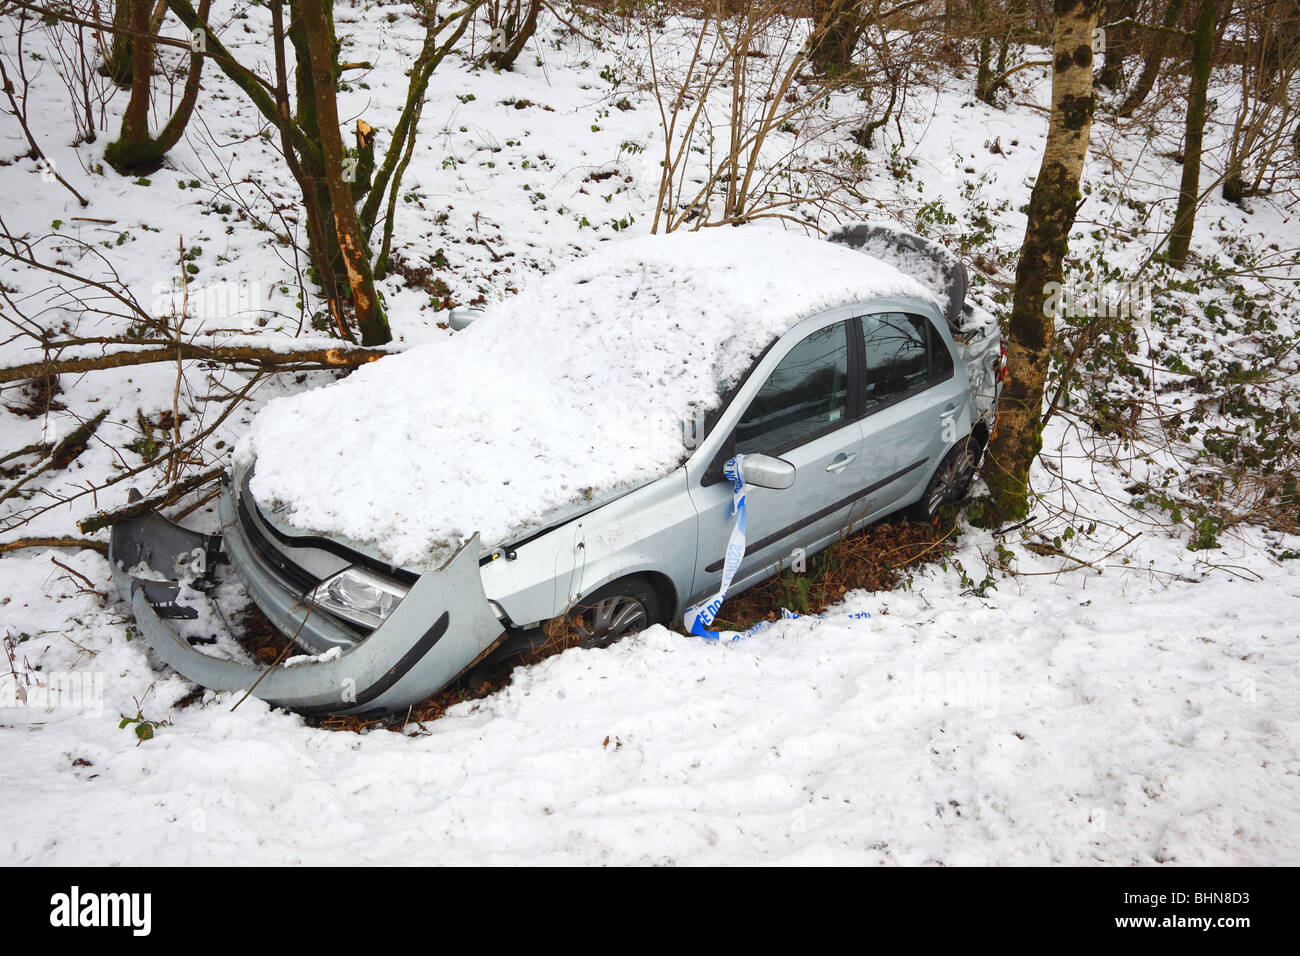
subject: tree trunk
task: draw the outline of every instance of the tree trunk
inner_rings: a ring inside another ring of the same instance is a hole
[[[541,0],[529,0],[527,9],[520,23],[509,22],[502,25],[505,35],[503,48],[491,51],[486,59],[489,64],[499,70],[510,71],[527,42],[535,33],[539,14],[541,9]]]
[[[364,345],[382,345],[391,341],[391,334],[383,308],[376,295],[368,248],[361,236],[350,183],[344,178],[344,154],[337,110],[335,54],[331,23],[326,11],[327,0],[306,0],[301,5],[301,16],[309,55],[311,78],[326,186],[337,239]]]
[[[129,29],[134,35],[131,45],[131,94],[123,116],[118,139],[106,146],[105,159],[118,172],[124,175],[140,168],[143,164],[140,159],[148,152],[148,125],[151,96],[151,78],[154,49],[153,43],[146,39],[151,10],[147,0],[136,0],[129,8]]]
[[[1098,74],[1098,81],[1100,86],[1112,91],[1120,90],[1125,82],[1124,61],[1129,52],[1131,43],[1131,27],[1126,25],[1106,28],[1102,70]],[[1108,23],[1132,17],[1136,12],[1134,0],[1110,0],[1105,4],[1103,20]]]
[[[1248,191],[1240,169],[1234,168],[1225,173],[1222,188],[1222,195],[1224,199],[1245,208],[1245,199]]]
[[[994,71],[992,63],[992,37],[985,36],[980,39],[976,80],[976,98],[989,105],[995,105],[995,90],[993,86]]]
[[[1029,472],[1041,446],[1042,408],[1044,388],[1054,336],[1054,315],[1044,315],[1049,282],[1061,282],[1063,260],[1080,198],[1080,180],[1088,147],[1093,109],[1092,72],[1092,34],[1097,22],[1099,0],[1054,0],[1052,110],[1042,164],[1030,198],[1027,228],[1017,269],[1012,311],[1006,337],[1010,379],[1002,393],[998,426],[985,474],[998,514],[992,517],[1002,521],[1023,519],[1029,509]]]
[[[842,76],[852,69],[854,52],[862,28],[858,8],[858,0],[813,0],[811,7],[814,26],[812,35],[809,40],[809,58],[815,70],[823,76],[832,77]]]
[[[1175,27],[1182,15],[1186,0],[1169,0],[1161,21],[1161,26],[1151,43],[1138,79],[1116,112],[1118,117],[1126,117],[1132,114],[1145,100],[1153,88],[1160,71],[1168,45],[1170,33]]]
[[[136,6],[147,6],[148,0],[116,0],[112,17],[113,29],[111,44],[107,62],[104,66],[103,72],[118,86],[128,87],[132,84],[134,53],[133,33],[134,11]]]
[[[337,326],[341,339],[350,340],[352,336],[345,322],[339,302],[338,284],[329,278],[333,275],[331,262],[324,258],[327,248],[326,234],[331,228],[317,203],[314,181],[304,168],[309,150],[294,148],[294,133],[301,134],[301,129],[294,123],[289,102],[287,57],[285,44],[287,36],[283,16],[283,0],[269,0],[272,23],[272,39],[276,79],[274,92],[276,108],[275,122],[280,135],[281,150],[290,173],[298,184],[303,197],[303,212],[308,241],[309,272],[325,294],[330,314]]]
[[[1183,169],[1175,221],[1169,240],[1168,257],[1171,264],[1180,269],[1184,267],[1189,251],[1199,193],[1199,187],[1207,91],[1212,67],[1217,11],[1217,0],[1202,0],[1193,36],[1193,53],[1191,83],[1188,100],[1183,158]]]
[[[137,0],[133,7],[131,29],[134,33],[131,94],[117,139],[105,148],[105,160],[121,175],[149,173],[160,166],[165,155],[181,138],[196,105],[202,73],[204,56],[200,53],[191,53],[188,73],[180,101],[158,137],[151,137],[148,129],[151,100],[151,77],[155,46],[146,36],[156,34],[167,8],[160,4],[151,17],[149,4],[143,0]],[[199,18],[206,22],[211,0],[201,0],[198,12]]]
[[[331,301],[347,290],[339,245],[332,225],[333,213],[325,172],[316,102],[316,94],[308,42],[304,26],[304,8],[322,0],[292,0],[289,35],[295,54],[296,125],[305,139],[315,145],[316,149],[301,156],[305,208],[323,225],[317,238],[314,231],[309,231],[309,258],[318,265],[316,280]],[[324,13],[331,50],[335,44],[331,8],[327,6]]]

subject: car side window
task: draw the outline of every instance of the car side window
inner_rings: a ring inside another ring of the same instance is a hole
[[[796,345],[778,364],[751,403],[735,429],[736,452],[775,454],[800,444],[828,430],[845,419],[848,405],[848,384],[849,357],[847,323],[840,322],[812,333]]]
[[[927,320],[926,324],[929,331],[930,353],[930,384],[937,384],[947,380],[954,374],[954,364],[952,356],[947,346],[933,322]]]
[[[953,374],[953,362],[947,347],[930,321],[923,316],[905,313],[881,313],[862,317],[865,352],[865,412],[886,406],[948,378]]]

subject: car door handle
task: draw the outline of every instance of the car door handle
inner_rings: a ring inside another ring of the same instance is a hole
[[[826,468],[826,472],[839,472],[845,468],[856,459],[857,454],[847,454],[841,453],[835,457],[832,461]]]

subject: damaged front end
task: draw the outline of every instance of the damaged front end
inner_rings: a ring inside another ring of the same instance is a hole
[[[250,692],[269,703],[309,715],[339,714],[366,717],[401,711],[426,699],[489,654],[507,630],[484,593],[480,573],[480,542],[476,534],[441,567],[403,581],[375,571],[363,557],[335,546],[327,557],[311,544],[331,543],[305,537],[302,545],[273,540],[277,533],[261,516],[247,489],[247,477],[225,475],[219,503],[221,535],[204,535],[179,526],[150,511],[114,526],[108,558],[119,594],[130,603],[141,632],[160,659],[188,679],[212,690]],[[184,603],[188,583],[198,590],[211,583],[216,565],[224,558],[231,563],[256,606],[282,635],[303,647],[310,657],[270,666],[217,658],[196,648],[172,623],[199,616]]]

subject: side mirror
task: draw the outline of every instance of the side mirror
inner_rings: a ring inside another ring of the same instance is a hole
[[[782,459],[762,454],[752,454],[743,456],[742,471],[745,482],[756,487],[779,490],[791,487],[795,481],[796,469],[794,465]]]

